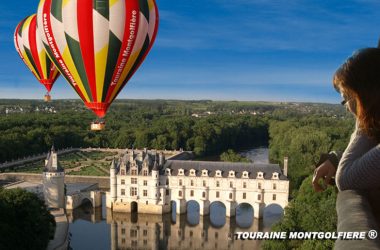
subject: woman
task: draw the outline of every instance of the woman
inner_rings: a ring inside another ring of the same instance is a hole
[[[336,90],[340,92],[343,98],[342,104],[346,106],[349,111],[355,115],[356,121],[356,127],[354,132],[351,137],[350,141],[340,160],[338,155],[331,153],[326,161],[325,161],[314,171],[313,186],[316,191],[324,190],[319,183],[320,179],[324,179],[325,184],[331,184],[331,179],[335,174],[337,187],[340,191],[350,189],[376,189],[380,187],[380,84],[380,49],[376,48],[367,48],[357,52],[346,61],[335,73],[333,83]]]

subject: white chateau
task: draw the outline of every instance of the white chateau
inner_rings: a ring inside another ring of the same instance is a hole
[[[196,201],[199,205],[200,215],[208,215],[210,211],[210,205],[214,202],[220,202],[224,204],[227,217],[235,216],[236,207],[240,204],[247,203],[254,207],[254,218],[262,218],[264,207],[275,203],[283,208],[288,205],[289,183],[287,176],[287,158],[284,162],[284,174],[278,164],[233,163],[229,162],[213,162],[184,160],[189,152],[182,152],[166,160],[163,152],[143,150],[143,151],[130,150],[117,162],[113,160],[110,171],[110,190],[107,194],[107,207],[116,212],[132,212],[156,214],[161,214],[170,212],[174,204],[177,214],[186,213],[187,201]]]

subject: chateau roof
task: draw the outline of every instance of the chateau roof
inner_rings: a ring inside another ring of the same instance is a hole
[[[55,146],[52,146],[51,151],[48,153],[44,170],[42,171],[45,172],[64,172],[64,170],[62,166],[60,164],[58,160],[57,161],[57,165],[56,169],[53,165],[53,154],[56,154],[54,147]]]
[[[241,177],[244,171],[247,171],[250,179],[256,179],[258,172],[263,172],[263,179],[272,179],[272,174],[276,172],[279,173],[279,180],[287,180],[287,177],[283,175],[281,170],[278,164],[269,164],[247,163],[219,162],[197,161],[172,160],[167,160],[164,168],[171,168],[171,175],[178,176],[178,170],[183,168],[185,177],[189,175],[191,169],[196,170],[196,176],[202,176],[202,170],[207,170],[209,171],[208,175],[212,177],[216,176],[216,171],[218,170],[222,171],[222,177],[229,177],[229,171],[235,171],[235,176],[239,178]]]

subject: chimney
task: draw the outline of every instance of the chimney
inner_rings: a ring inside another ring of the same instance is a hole
[[[284,158],[284,164],[283,162],[284,170],[283,168],[283,173],[286,177],[288,174],[288,158],[286,155]]]

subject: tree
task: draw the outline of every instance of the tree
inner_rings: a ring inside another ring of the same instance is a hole
[[[220,156],[220,160],[226,162],[250,162],[248,158],[242,157],[242,156],[231,149],[226,150],[228,151],[222,153]]]
[[[55,225],[54,217],[49,213],[43,201],[41,200],[34,194],[21,189],[14,189],[8,190],[4,189],[0,189],[0,249],[34,249],[38,250],[46,248],[49,241],[49,236]]]

